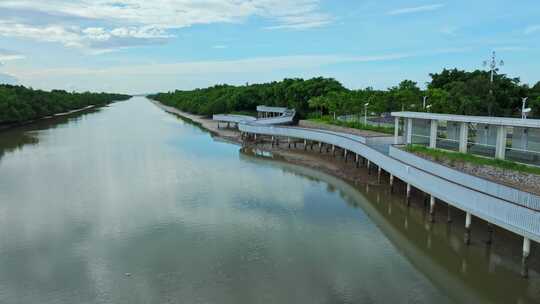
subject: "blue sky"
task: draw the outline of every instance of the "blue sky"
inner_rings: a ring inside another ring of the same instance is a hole
[[[500,71],[520,78],[525,82],[533,84],[540,80],[540,4],[538,0],[502,1],[432,1],[290,0],[50,0],[0,0],[0,82],[16,82],[37,88],[50,89],[109,91],[136,93],[203,87],[219,83],[239,84],[277,80],[287,77],[334,77],[350,88],[376,87],[385,88],[395,85],[402,79],[411,79],[423,85],[429,78],[429,73],[439,71],[444,67],[470,70],[480,68],[493,50],[507,63]]]

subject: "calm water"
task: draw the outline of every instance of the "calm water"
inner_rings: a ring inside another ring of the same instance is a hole
[[[240,153],[238,146],[214,140],[208,133],[159,109],[143,98],[136,98],[94,112],[0,133],[0,303],[492,303],[533,303],[540,300],[538,280],[522,281],[511,263],[480,248],[461,246],[461,234],[449,232],[445,223],[427,227],[422,210],[406,209],[383,187],[355,187],[318,172]]]

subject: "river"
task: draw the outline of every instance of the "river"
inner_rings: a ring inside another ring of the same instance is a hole
[[[480,246],[463,246],[460,232],[449,231],[446,222],[428,226],[423,210],[408,208],[385,187],[354,186],[319,172],[240,152],[239,146],[214,139],[208,132],[160,109],[142,96],[103,108],[45,121],[0,133],[0,303],[377,303],[538,303],[540,296],[538,279],[522,280],[513,265]]]

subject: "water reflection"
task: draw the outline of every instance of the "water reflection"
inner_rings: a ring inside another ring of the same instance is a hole
[[[368,194],[357,191],[354,187],[321,173],[238,154],[239,146],[214,141],[208,133],[159,109],[142,97],[114,105],[99,112],[63,124],[61,128],[43,129],[32,133],[37,142],[6,154],[0,164],[0,302],[13,303],[373,303],[416,303],[489,302],[493,297],[485,295],[485,288],[468,281],[473,271],[483,271],[480,257],[458,256],[448,245],[448,232],[432,227],[429,242],[421,215],[401,207],[380,187],[370,186]],[[523,291],[524,286],[514,288],[504,300]],[[500,277],[486,281],[500,287]],[[497,265],[493,276],[506,275]],[[463,276],[456,274],[462,267],[462,260],[466,261]],[[528,283],[529,293],[539,290]],[[405,218],[408,222],[406,231],[402,228]],[[524,295],[524,303],[534,297]]]
[[[103,108],[93,108],[86,110],[66,115],[58,116],[36,121],[30,124],[4,129],[0,129],[0,161],[5,154],[21,149],[26,145],[34,145],[39,143],[39,137],[34,133],[41,130],[54,129],[62,126],[63,125],[83,119],[87,115],[100,112]]]
[[[538,303],[540,299],[540,283],[537,278],[538,274],[535,270],[535,278],[523,281],[519,276],[519,258],[508,256],[503,257],[488,246],[465,246],[462,239],[463,231],[458,225],[450,225],[446,223],[430,223],[427,211],[417,208],[407,208],[400,198],[390,194],[387,186],[377,186],[367,183],[363,191],[359,191],[363,187],[356,187],[336,178],[314,170],[281,162],[279,158],[271,157],[283,171],[313,180],[318,180],[335,186],[341,196],[348,204],[365,212],[384,234],[407,259],[441,289],[454,298],[459,303]],[[247,150],[243,150],[242,159],[263,165],[269,159]],[[515,244],[518,249],[520,244]]]

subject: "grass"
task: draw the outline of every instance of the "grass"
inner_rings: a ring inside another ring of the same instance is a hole
[[[422,154],[433,157],[437,161],[448,160],[451,162],[465,162],[477,165],[485,165],[503,169],[532,174],[540,175],[540,168],[505,160],[487,158],[466,153],[462,153],[430,148],[419,145],[406,145],[405,150],[409,152]]]
[[[378,126],[369,125],[359,122],[348,122],[337,120],[331,119],[333,118],[326,116],[321,117],[323,118],[309,118],[308,121],[339,126],[362,130],[373,131],[388,134],[394,134],[394,128]]]

